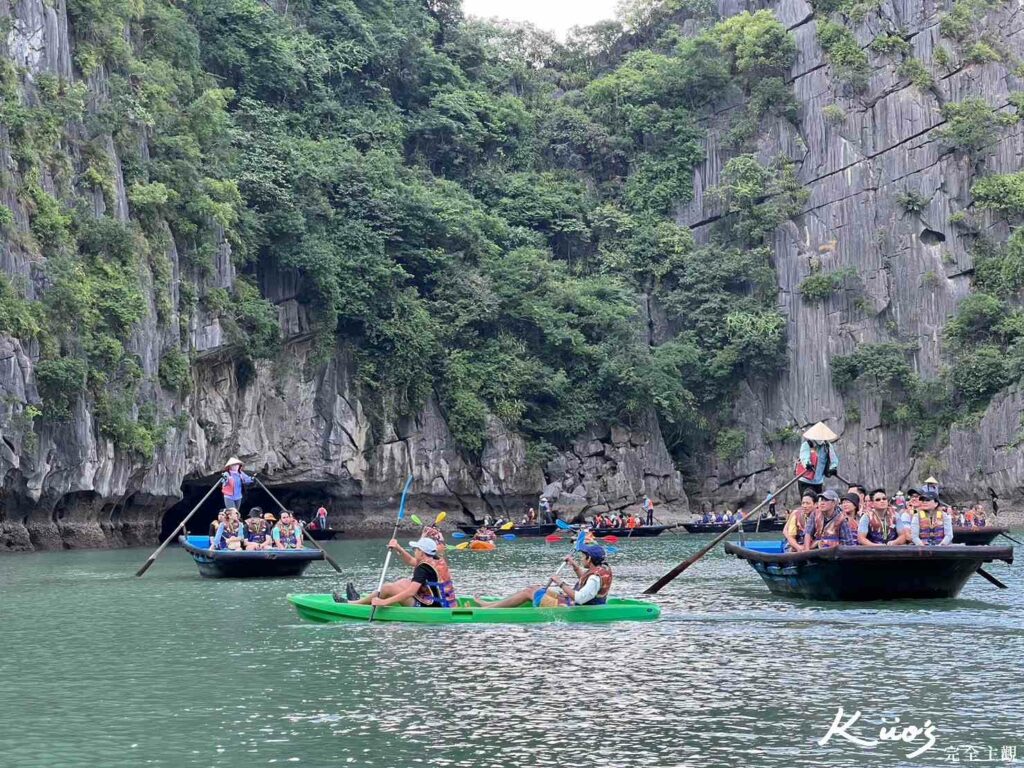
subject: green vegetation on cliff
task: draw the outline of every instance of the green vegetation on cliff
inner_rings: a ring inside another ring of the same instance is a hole
[[[354,349],[361,384],[381,419],[409,413],[435,394],[459,443],[471,453],[481,448],[488,413],[529,437],[538,456],[596,421],[624,420],[656,408],[671,445],[680,453],[720,436],[736,379],[776,371],[785,343],[767,237],[804,202],[789,162],[763,165],[745,152],[762,119],[794,119],[793,95],[784,81],[796,53],[792,37],[770,12],[743,13],[713,25],[702,2],[636,3],[631,31],[598,26],[564,45],[530,28],[465,22],[456,1],[294,0],[281,9],[257,0],[194,0],[186,5],[150,0],[69,0],[76,80],[37,76],[34,87],[8,62],[0,75],[0,121],[8,125],[18,173],[4,177],[27,215],[28,228],[19,232],[12,211],[0,208],[0,234],[43,260],[45,279],[28,303],[10,282],[0,286],[0,321],[5,331],[39,344],[38,376],[47,419],[67,417],[81,392],[91,396],[101,429],[124,447],[149,455],[172,415],[138,406],[146,386],[187,393],[189,349],[176,343],[158,352],[158,370],[145,371],[130,342],[133,330],[150,315],[187,342],[187,319],[197,311],[215,315],[242,357],[271,357],[279,346],[275,307],[259,294],[257,277],[295,271],[314,322],[320,361],[340,342]],[[708,113],[731,99],[742,102],[728,138],[736,150],[718,194],[726,211],[701,245],[672,216],[690,198]],[[215,261],[228,244],[240,275],[230,293],[217,286]],[[130,219],[118,216],[119,181],[110,145],[116,148]],[[674,22],[694,18],[704,31],[686,38]],[[180,283],[172,290],[171,252],[180,255]],[[93,87],[104,95],[90,108]]]

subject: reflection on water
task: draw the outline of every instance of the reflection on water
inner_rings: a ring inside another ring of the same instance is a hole
[[[201,581],[185,553],[169,549],[143,580],[131,576],[149,552],[133,550],[0,557],[0,680],[0,764],[7,766],[247,766],[251,765],[464,766],[780,766],[937,765],[972,744],[984,758],[1014,744],[1023,762],[1024,584],[1019,568],[988,566],[1011,589],[1002,591],[973,578],[959,600],[870,604],[815,604],[771,597],[749,566],[716,551],[655,597],[664,610],[660,622],[604,625],[315,625],[299,622],[283,597],[289,591],[326,591],[343,585],[326,565],[318,564],[300,581]],[[453,552],[451,565],[460,593],[503,594],[546,577],[566,548],[522,539],[490,553]],[[708,539],[701,537],[665,536],[628,542],[614,561],[617,594],[634,595]],[[839,706],[864,712],[857,732],[876,737],[879,724],[937,724],[937,748],[911,761],[913,746],[884,743],[869,750],[838,740],[818,747]],[[382,542],[334,542],[328,547],[356,584],[368,589],[377,579]]]

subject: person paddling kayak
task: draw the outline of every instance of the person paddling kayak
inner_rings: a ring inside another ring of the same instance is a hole
[[[575,605],[605,605],[613,580],[613,575],[609,566],[605,563],[606,555],[605,550],[599,545],[585,545],[578,551],[582,557],[582,565],[576,563],[571,555],[566,557],[566,561],[576,573],[578,580],[571,588],[564,580],[556,579],[553,583],[562,593],[549,590],[540,603],[540,607],[565,607]],[[481,608],[499,608],[516,607],[533,604],[534,596],[538,590],[542,589],[542,585],[533,585],[497,602],[484,602],[479,599],[475,600]]]
[[[457,600],[447,563],[438,553],[437,543],[429,537],[422,537],[417,541],[409,542],[412,553],[406,552],[394,538],[389,542],[388,547],[397,553],[406,564],[414,568],[412,578],[384,584],[378,596],[375,592],[361,599],[351,583],[347,585],[345,599],[335,593],[334,602],[345,602],[382,607],[401,605],[409,607],[457,607]]]

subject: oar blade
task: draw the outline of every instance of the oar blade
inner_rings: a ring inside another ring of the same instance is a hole
[[[551,534],[545,537],[545,541],[548,543],[556,543],[562,541],[561,537],[555,534]]]
[[[408,493],[413,482],[413,476],[411,473],[408,477],[403,489],[400,505],[397,518],[400,522],[403,519],[405,511]]]
[[[446,511],[442,511],[436,516],[434,523],[435,526],[440,524],[446,519],[447,513]]]
[[[502,537],[504,540],[511,541],[515,540],[518,537],[514,534],[503,534]]]
[[[510,521],[501,526],[499,530],[507,531],[512,529],[514,526],[514,521]]]
[[[422,521],[420,519],[416,514],[411,514],[410,519],[416,526],[420,526],[422,525]]]
[[[572,526],[568,523],[560,519],[556,519],[555,523],[558,528],[562,530],[572,530]]]
[[[619,548],[611,545],[609,545],[604,547],[606,554],[616,554],[620,551]]]
[[[452,533],[452,538],[457,539],[462,539],[467,538],[467,534],[461,531],[456,531]]]
[[[467,549],[469,546],[470,542],[463,542],[463,543],[456,545],[455,549],[461,551]]]
[[[143,576],[152,565],[155,561],[155,557],[150,557],[136,573],[135,576],[139,577]]]

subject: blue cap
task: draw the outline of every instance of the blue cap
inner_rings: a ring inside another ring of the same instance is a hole
[[[594,562],[602,562],[605,560],[606,556],[605,550],[600,546],[596,545],[587,545],[578,550],[583,554],[588,555]]]

